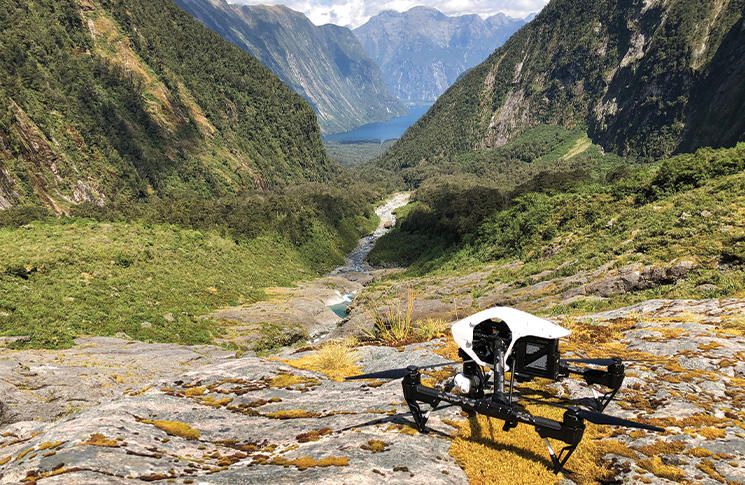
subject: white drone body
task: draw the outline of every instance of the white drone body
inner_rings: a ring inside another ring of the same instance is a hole
[[[487,321],[501,321],[508,327],[511,334],[511,339],[504,353],[504,358],[509,357],[517,341],[523,337],[538,337],[546,339],[558,339],[570,335],[571,331],[550,322],[544,319],[516,309],[507,307],[495,307],[474,314],[453,324],[451,329],[454,340],[458,345],[473,361],[482,366],[493,368],[493,363],[483,361],[474,350],[474,330],[477,325]],[[454,381],[455,386],[462,392],[468,392],[472,384],[471,380],[462,374],[457,374]],[[502,361],[500,372],[504,372],[507,368]]]

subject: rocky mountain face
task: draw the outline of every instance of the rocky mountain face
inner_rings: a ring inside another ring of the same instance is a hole
[[[745,107],[745,25],[743,21],[744,1],[637,1],[621,2],[598,0],[578,3],[565,0],[552,0],[535,19],[443,95],[433,107],[393,148],[385,158],[387,166],[412,166],[423,161],[451,160],[461,153],[501,146],[526,129],[541,123],[568,126],[585,125],[592,140],[610,151],[649,160],[702,146],[728,147],[745,138],[745,122],[739,114]]]
[[[229,5],[225,0],[175,0],[184,9],[227,40],[249,52],[310,103],[316,112],[322,131],[328,134],[348,131],[367,123],[383,121],[406,114],[406,109],[387,89],[378,66],[367,54],[349,29],[333,25],[316,26],[301,13],[282,6],[247,6]]]
[[[380,66],[386,83],[392,93],[405,102],[433,102],[464,72],[482,62],[526,22],[522,19],[514,19],[499,13],[484,20],[479,15],[469,15],[449,17],[432,8],[416,7],[401,13],[391,10],[384,11],[373,17],[365,24],[355,29],[354,33],[370,55]]]
[[[334,167],[325,154],[312,108],[252,56],[219,37],[168,0],[143,1],[73,0],[52,3],[35,0],[18,0],[1,3],[0,9],[0,208],[41,201],[61,214],[71,205],[86,201],[101,205],[117,198],[129,199],[150,194],[167,195],[190,190],[208,197],[229,194],[250,188],[259,190],[306,181],[325,181]]]

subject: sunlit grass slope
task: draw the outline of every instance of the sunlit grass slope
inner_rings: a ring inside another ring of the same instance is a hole
[[[302,278],[309,265],[295,248],[278,237],[261,237],[238,243],[234,239],[170,225],[149,225],[133,223],[102,223],[81,219],[55,222],[34,222],[21,228],[0,228],[0,246],[3,252],[0,262],[0,332],[6,335],[31,335],[31,346],[62,347],[70,345],[74,337],[80,335],[114,335],[121,331],[134,338],[147,341],[168,341],[191,344],[210,342],[220,330],[208,320],[195,318],[218,307],[261,299],[264,287],[289,284]]]

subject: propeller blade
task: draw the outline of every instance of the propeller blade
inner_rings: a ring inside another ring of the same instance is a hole
[[[426,369],[447,366],[471,361],[468,361],[448,362],[430,365],[420,366],[409,366],[406,368],[393,369],[354,376],[344,378],[346,381],[366,379],[397,379],[402,378],[414,370]]]
[[[406,368],[400,368],[398,369],[394,369],[382,371],[348,377],[345,378],[346,381],[354,380],[369,379],[379,378],[382,379],[398,379],[403,377],[408,374],[410,370]]]
[[[637,422],[594,411],[583,409],[575,405],[567,407],[558,404],[524,396],[520,396],[520,399],[523,399],[541,404],[571,410],[584,419],[594,424],[603,425],[620,426],[637,428],[660,432],[666,431],[658,427]]]
[[[573,363],[581,363],[598,365],[605,366],[609,366],[614,364],[616,362],[612,359],[608,359],[598,358],[593,359],[587,358],[589,359],[561,359],[562,362]]]
[[[661,428],[621,418],[598,412],[581,409],[577,409],[576,411],[579,416],[588,421],[595,424],[602,425],[620,426],[636,428],[659,432],[664,432],[665,430]]]
[[[614,364],[616,359],[618,359],[620,363],[629,362],[664,362],[668,359],[622,359],[617,357],[615,358],[587,358],[565,359],[561,359],[561,362],[572,363],[582,363],[598,365],[603,366],[609,366]]]

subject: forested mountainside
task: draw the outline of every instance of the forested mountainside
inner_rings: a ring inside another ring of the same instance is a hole
[[[745,138],[745,60],[745,25],[743,21],[744,0],[674,0],[668,1],[552,0],[535,19],[442,95],[430,111],[401,138],[379,163],[390,170],[456,160],[459,155],[501,147],[528,128],[542,124],[585,128],[593,141],[607,151],[643,160],[651,160],[703,146],[727,147]]]
[[[302,182],[327,180],[334,166],[325,153],[314,113],[308,104],[249,54],[223,40],[169,0],[63,0],[52,2],[37,0],[0,0],[0,208],[41,201],[58,213],[79,202],[88,201],[101,205],[114,199],[142,197],[151,194],[165,196],[187,190],[206,196],[229,194],[248,188],[264,189]]]
[[[303,14],[282,6],[248,6],[230,5],[224,0],[175,0],[178,4],[227,40],[251,53],[312,105],[318,116],[318,121],[324,133],[328,134],[348,131],[367,123],[383,121],[406,114],[406,108],[387,89],[378,65],[369,57],[359,42],[348,28],[331,25],[316,26]]]
[[[510,18],[501,13],[484,19],[477,15],[468,15],[449,17],[434,9],[425,7],[415,7],[405,12],[384,11],[371,18],[368,22],[353,31],[371,57],[380,65],[386,84],[393,94],[405,102],[433,102],[464,72],[482,62],[524,24],[527,20]]]

